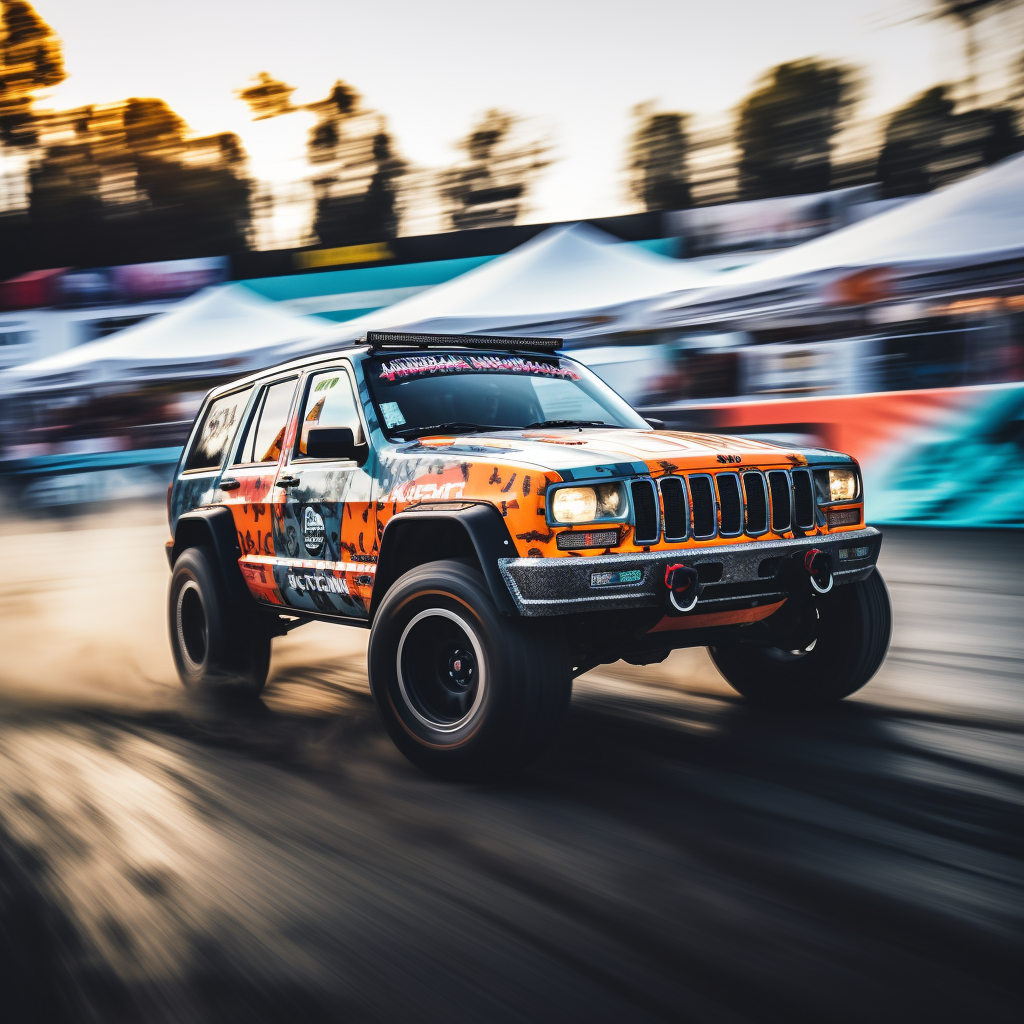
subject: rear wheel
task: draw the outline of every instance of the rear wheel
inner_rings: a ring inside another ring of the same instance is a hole
[[[178,674],[185,686],[191,689],[216,690],[255,697],[263,688],[269,669],[271,637],[256,615],[229,606],[222,580],[216,569],[213,552],[205,547],[192,547],[183,552],[175,562],[172,574],[168,605],[171,646]]]
[[[708,648],[717,668],[733,688],[753,702],[768,705],[818,705],[843,699],[863,687],[876,673],[887,653],[892,627],[891,606],[887,589],[879,572],[875,570],[866,580],[837,587],[827,596],[818,598],[809,622],[806,615],[792,649],[742,643]]]
[[[460,561],[450,560],[427,563],[403,575],[389,590],[376,615],[370,638],[368,662],[371,692],[386,729],[404,755],[422,769],[447,778],[473,780],[506,774],[529,762],[545,749],[559,724],[571,695],[571,670],[563,642],[547,627],[504,617],[496,610],[480,571]]]

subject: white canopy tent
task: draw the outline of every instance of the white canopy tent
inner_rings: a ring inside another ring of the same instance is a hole
[[[623,242],[587,224],[551,229],[513,251],[448,282],[386,308],[340,325],[286,314],[277,305],[236,284],[209,289],[181,303],[175,310],[101,340],[0,374],[0,390],[65,387],[117,382],[238,374],[296,356],[330,350],[361,338],[367,330],[388,329],[448,333],[515,333],[584,339],[636,326],[635,313],[656,296],[704,286],[714,275]],[[616,360],[612,351],[602,350],[598,361]],[[633,347],[631,364],[645,355]]]
[[[336,332],[337,340],[356,340],[370,330],[403,330],[438,333],[508,333],[582,338],[629,327],[632,312],[652,297],[707,285],[714,278],[711,274],[620,241],[588,224],[552,228],[511,252],[465,274],[404,301],[343,324]]]
[[[243,373],[287,358],[298,348],[335,336],[335,326],[325,321],[285,314],[274,304],[240,285],[225,285],[207,289],[186,300],[171,312],[161,314],[103,340],[81,345],[51,357],[18,367],[0,374],[0,391],[30,388],[73,387],[115,381],[137,381]]]
[[[695,306],[830,280],[850,272],[875,267],[914,271],[971,265],[1024,256],[1024,153],[1006,160],[984,172],[843,229],[785,251],[748,267],[731,272],[709,289],[672,296],[655,304],[649,311],[654,323],[668,324]]]

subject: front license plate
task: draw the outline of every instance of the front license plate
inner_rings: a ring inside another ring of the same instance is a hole
[[[592,573],[590,583],[592,587],[604,587],[634,584],[642,581],[643,572],[639,569],[616,572],[598,572]]]

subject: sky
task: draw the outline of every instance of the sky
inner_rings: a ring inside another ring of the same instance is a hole
[[[256,176],[270,181],[302,177],[307,114],[294,115],[276,122],[254,122],[235,92],[262,70],[297,87],[295,102],[319,100],[339,77],[359,89],[368,105],[385,114],[403,156],[417,166],[438,168],[454,161],[454,144],[486,109],[497,106],[530,118],[533,131],[551,138],[556,159],[536,187],[529,221],[561,220],[632,212],[623,173],[633,106],[644,101],[711,119],[723,117],[741,101],[764,70],[783,61],[812,56],[838,59],[861,67],[866,75],[862,115],[882,114],[929,86],[963,74],[958,39],[948,28],[909,17],[924,7],[913,0],[777,0],[773,2],[664,0],[520,0],[515,5],[448,0],[353,3],[348,0],[174,0],[34,0],[35,7],[62,39],[68,80],[51,92],[44,105],[61,107],[147,96],[164,98],[197,132],[235,131],[243,138]]]

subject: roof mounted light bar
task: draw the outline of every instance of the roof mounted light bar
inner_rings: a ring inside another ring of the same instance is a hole
[[[427,334],[381,331],[368,331],[364,340],[372,349],[389,348],[501,348],[545,352],[554,352],[562,346],[562,338],[499,336],[463,334]]]

